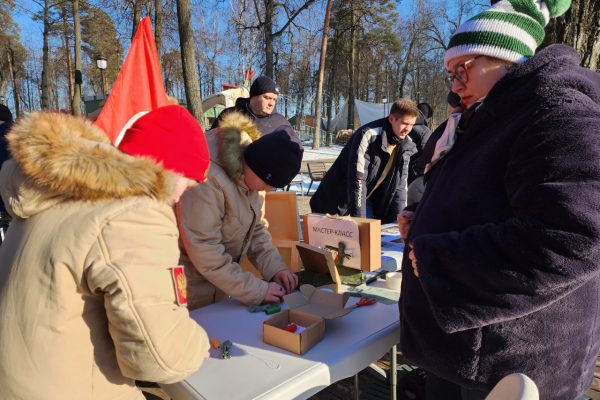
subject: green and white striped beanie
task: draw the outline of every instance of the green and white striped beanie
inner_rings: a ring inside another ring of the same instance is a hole
[[[503,0],[498,2],[485,11],[479,14],[462,24],[451,37],[444,59],[444,64],[447,69],[450,60],[465,55],[484,55],[516,63],[522,63],[534,54],[536,49],[544,39],[545,33],[544,28],[550,19],[564,14],[571,5],[571,0]]]

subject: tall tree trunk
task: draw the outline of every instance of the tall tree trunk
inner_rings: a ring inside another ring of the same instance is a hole
[[[274,39],[272,30],[273,28],[274,0],[264,0],[265,10],[264,32],[265,48],[265,75],[271,78],[274,78],[274,68],[273,55]]]
[[[356,18],[354,8],[354,4],[353,0],[352,0],[351,5],[351,21],[350,40],[351,54],[349,62],[349,83],[348,108],[348,112],[347,129],[355,129],[354,118],[355,88],[355,70],[356,48]]]
[[[17,119],[21,117],[21,110],[18,92],[18,84],[14,68],[14,53],[12,47],[9,47],[7,54],[9,72],[11,77],[13,89],[13,97],[16,117]]]
[[[142,8],[142,0],[133,0],[132,7],[132,28],[131,39],[132,41],[134,37],[141,18]]]
[[[328,132],[333,133],[332,130],[331,123],[333,107],[334,90],[336,82],[336,76],[338,61],[338,53],[339,45],[338,47],[339,37],[339,31],[336,30],[334,34],[333,47],[333,54],[332,61],[330,64],[330,70],[328,76],[328,89],[327,112],[327,128]]]
[[[72,114],[77,116],[81,115],[81,95],[82,75],[81,70],[82,66],[81,47],[81,32],[79,8],[79,0],[73,0],[74,35],[75,70],[74,89],[72,100]]]
[[[177,10],[182,63],[187,104],[188,109],[198,121],[202,122],[203,117],[203,113],[200,95],[200,89],[195,59],[194,45],[194,41],[191,18],[190,5],[190,0],[177,0]]]
[[[327,52],[327,47],[329,32],[330,17],[332,5],[332,0],[327,0],[326,13],[324,23],[319,66],[319,70],[316,99],[315,114],[315,127],[312,148],[316,150],[320,148],[321,109],[323,88],[325,64],[325,60]]]
[[[28,71],[26,69],[26,77],[25,82],[27,94],[27,111],[31,111],[32,106],[33,102],[33,97],[30,83],[31,81],[30,76]]]
[[[542,48],[554,43],[561,43],[566,44],[575,48],[581,56],[581,65],[587,68],[600,72],[600,35],[600,1],[596,0],[573,0],[570,9],[561,17],[551,21],[546,29],[546,37],[540,48]]]
[[[163,16],[162,5],[162,0],[155,0],[154,9],[155,7],[155,39],[158,56],[160,61],[161,56],[162,46],[162,38],[163,24],[162,20]]]
[[[406,79],[409,71],[409,69],[412,63],[411,61],[412,57],[412,50],[414,46],[416,38],[416,35],[412,37],[409,46],[405,55],[403,68],[402,69],[400,81],[399,86],[399,97],[404,97],[404,87],[406,83]]]
[[[67,6],[66,1],[62,9],[63,28],[64,34],[65,56],[66,60],[67,74],[69,93],[69,97],[71,100],[69,107],[70,106],[72,110],[72,101],[74,94],[74,85],[72,71],[72,64],[70,46],[68,29],[67,10]]]
[[[49,0],[44,0],[43,19],[43,50],[41,80],[41,108],[44,110],[48,110],[50,106],[50,90],[48,77],[49,71],[49,32],[50,28],[49,15],[49,9],[50,7]]]
[[[297,107],[296,120],[296,125],[295,129],[299,130],[301,129],[301,125],[303,120],[305,96],[304,93],[300,93],[302,94],[298,97]]]

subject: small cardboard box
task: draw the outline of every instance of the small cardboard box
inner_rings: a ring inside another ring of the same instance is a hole
[[[381,221],[376,219],[361,218],[355,217],[342,217],[345,218],[350,218],[358,223],[361,259],[361,270],[366,271],[373,271],[381,268]],[[309,215],[326,217],[324,214],[305,214],[303,217],[303,234],[304,242],[310,243],[310,237],[307,220]],[[332,218],[342,218],[334,216],[326,216]]]
[[[311,285],[302,285],[299,290],[283,297],[289,309],[274,315],[263,322],[263,338],[264,342],[298,354],[303,354],[321,340],[325,333],[325,319],[334,319],[349,313],[351,309],[344,308],[350,293],[340,294],[318,289]],[[290,323],[295,323],[303,328],[299,333],[283,330]]]
[[[303,354],[323,338],[325,331],[325,323],[324,318],[295,310],[285,310],[272,316],[263,323],[263,340],[270,344],[298,354]],[[304,328],[300,333],[290,332],[283,329],[290,323],[294,323]]]

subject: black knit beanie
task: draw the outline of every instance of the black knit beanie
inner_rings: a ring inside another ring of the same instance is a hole
[[[4,105],[0,105],[0,121],[7,122],[12,122],[13,116],[12,118],[12,114],[9,108]]]
[[[250,97],[257,96],[266,93],[270,93],[279,94],[279,88],[274,81],[270,78],[266,76],[261,76],[256,78],[252,84],[250,88]]]
[[[267,184],[276,188],[282,188],[290,183],[300,170],[303,153],[303,149],[300,144],[292,139],[291,127],[281,126],[271,133],[265,135],[248,145],[244,153],[244,158],[246,163],[255,174]]]

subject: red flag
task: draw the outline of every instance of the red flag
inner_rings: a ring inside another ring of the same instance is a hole
[[[101,112],[95,122],[100,128],[104,130],[113,143],[118,145],[129,121],[135,116],[163,106],[169,105],[161,73],[160,64],[152,31],[150,18],[146,17],[140,23],[131,44],[128,54],[120,71],[113,85],[112,90]]]

